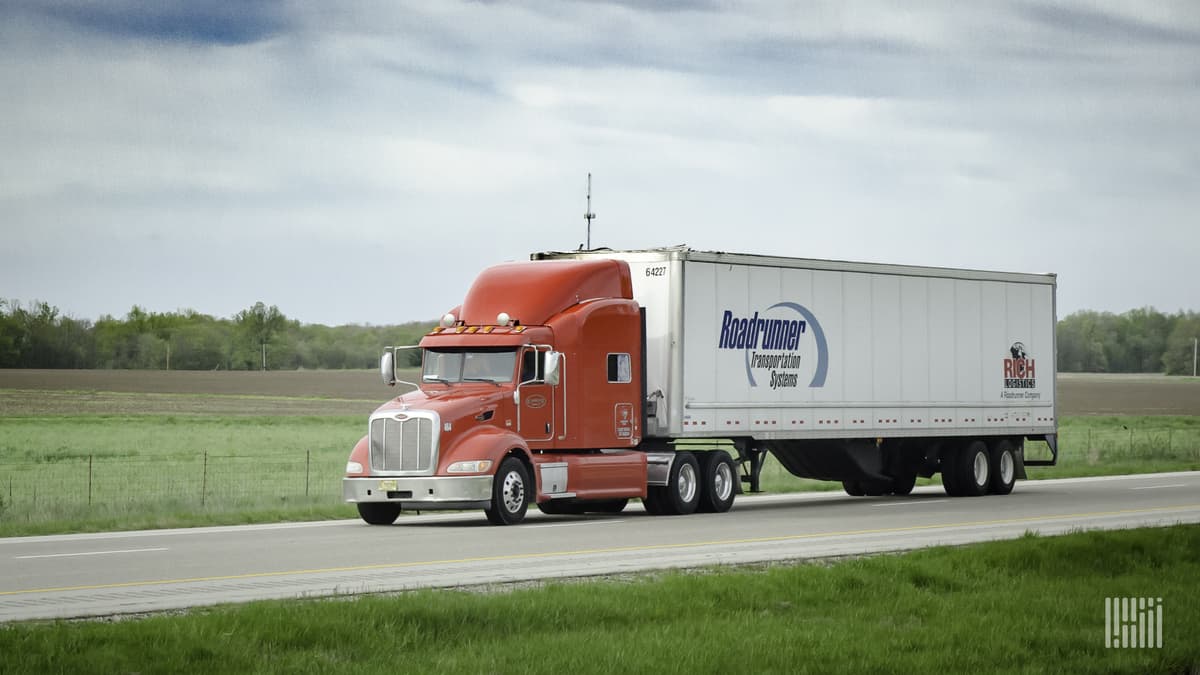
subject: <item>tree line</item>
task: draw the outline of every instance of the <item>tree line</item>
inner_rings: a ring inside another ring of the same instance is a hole
[[[349,325],[333,327],[301,323],[285,316],[278,308],[259,302],[229,318],[217,318],[191,310],[163,313],[148,312],[135,305],[123,319],[106,315],[94,322],[62,315],[57,308],[41,301],[24,308],[19,302],[0,300],[0,368],[157,369],[200,370],[257,370],[265,367],[269,370],[375,368],[384,346],[414,344],[436,324],[432,321],[383,326]],[[1118,314],[1090,311],[1076,312],[1057,322],[1057,363],[1059,372],[1083,372],[1192,374],[1193,340],[1200,336],[1200,313],[1189,311],[1166,315],[1150,307]],[[400,352],[410,365],[420,365],[418,350]]]
[[[94,322],[62,315],[57,308],[40,301],[26,307],[17,302],[0,300],[0,368],[237,370],[336,369],[377,367],[384,346],[414,344],[435,325],[434,321],[382,326],[357,325],[331,326],[304,324],[287,317],[276,307],[259,302],[229,318],[218,318],[191,310],[164,313],[148,312],[136,305],[121,319],[106,315]],[[419,350],[400,352],[410,365],[419,365]]]

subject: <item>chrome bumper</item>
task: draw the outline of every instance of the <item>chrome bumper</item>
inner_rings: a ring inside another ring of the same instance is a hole
[[[348,477],[343,479],[343,497],[345,502],[385,502],[398,503],[407,508],[432,510],[439,509],[463,509],[486,508],[490,505],[493,477],[489,475],[478,476],[426,477],[380,477],[354,478]]]

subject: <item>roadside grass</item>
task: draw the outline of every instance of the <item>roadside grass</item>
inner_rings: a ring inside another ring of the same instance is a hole
[[[32,390],[0,390],[7,395],[0,407],[0,536],[356,517],[354,507],[341,503],[341,478],[349,451],[366,430],[366,414],[295,414],[312,408],[300,407],[283,416],[274,412],[288,407],[289,398],[223,394],[93,394],[94,412],[78,413],[76,401],[44,399],[46,393]],[[1083,416],[1063,419],[1060,428],[1060,459],[1057,467],[1029,467],[1030,479],[1200,469],[1200,416],[1109,417]],[[841,490],[840,483],[791,477],[773,458],[766,459],[760,485],[768,493]],[[331,406],[331,411],[342,411],[337,402],[297,397],[296,403]],[[1049,456],[1045,443],[1027,443],[1027,456]],[[39,406],[58,411],[54,414],[23,414]],[[938,476],[918,484],[941,484]]]
[[[356,517],[354,508],[341,502],[340,480],[350,448],[366,430],[364,416],[275,416],[83,415],[44,417],[0,417],[0,536]],[[1064,419],[1061,426],[1059,466],[1028,468],[1031,479],[1200,469],[1200,417],[1091,417]],[[769,457],[763,468],[761,487],[767,493],[841,490],[840,483],[795,478]],[[1049,455],[1043,443],[1028,443],[1028,456]],[[919,484],[940,484],[940,477],[919,480]]]
[[[873,672],[1188,673],[1200,668],[1200,588],[1200,525],[1180,525],[1166,528],[1075,533],[844,560],[658,573],[602,580],[554,582],[536,587],[425,591],[344,599],[261,602],[115,621],[17,623],[0,626],[0,672],[253,672],[392,673],[397,671],[450,673],[677,672],[851,673]],[[1105,648],[1106,597],[1162,598],[1163,647],[1134,649]]]

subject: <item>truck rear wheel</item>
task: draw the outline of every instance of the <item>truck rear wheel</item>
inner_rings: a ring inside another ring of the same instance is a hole
[[[400,504],[384,502],[368,502],[356,504],[357,509],[362,520],[371,525],[389,525],[393,523],[401,512],[402,508]]]
[[[672,464],[663,502],[663,514],[668,515],[687,515],[695,512],[699,504],[701,491],[699,466],[695,456],[689,452],[678,452]]]
[[[502,461],[493,481],[491,507],[484,510],[489,522],[498,525],[512,525],[520,523],[524,519],[529,503],[529,492],[527,488],[529,484],[528,472],[522,460],[510,456]]]
[[[1013,489],[1016,478],[1016,458],[1013,445],[1009,440],[1002,440],[992,448],[990,453],[991,493],[999,495],[1008,495]]]
[[[851,496],[863,496],[864,493],[861,481],[852,481],[842,481],[843,488],[846,493]]]
[[[712,513],[722,513],[730,510],[735,498],[735,483],[737,476],[732,458],[722,450],[699,453],[698,460],[701,483],[701,494],[697,511]]]
[[[991,458],[986,444],[980,440],[975,440],[966,444],[959,453],[957,464],[957,483],[962,496],[981,496],[987,494],[990,486],[991,476]]]

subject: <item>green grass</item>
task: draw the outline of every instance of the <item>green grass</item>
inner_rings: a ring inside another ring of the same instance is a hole
[[[341,478],[350,449],[366,430],[366,417],[223,417],[149,416],[101,416],[0,418],[0,536],[109,529],[131,529],[356,516],[353,507],[341,503]]]
[[[341,502],[341,478],[349,451],[366,429],[366,416],[275,416],[153,415],[0,417],[0,536],[354,517],[354,508]],[[1063,420],[1060,430],[1060,461],[1057,467],[1029,467],[1031,479],[1200,469],[1200,417],[1079,417]],[[769,457],[762,473],[762,490],[772,493],[842,489],[839,483],[794,478]],[[1028,455],[1049,454],[1043,443],[1029,443]],[[941,484],[937,478],[920,480],[920,484]]]
[[[1041,537],[824,563],[664,573],[588,582],[555,582],[542,587],[492,592],[426,591],[354,599],[262,602],[113,622],[49,622],[0,625],[0,672],[79,672],[202,673],[249,672],[612,673],[645,672],[857,673],[868,672],[1188,673],[1200,667],[1200,554],[1200,525]],[[1104,637],[1105,597],[1163,598],[1163,649],[1106,649]]]

